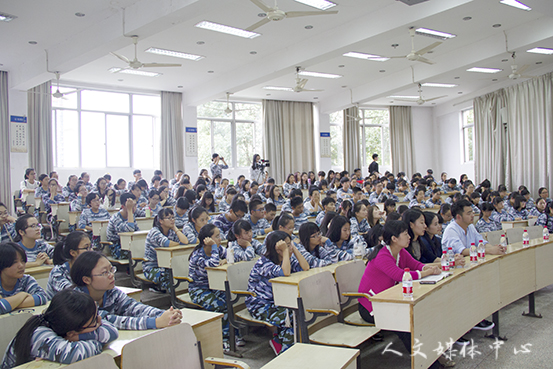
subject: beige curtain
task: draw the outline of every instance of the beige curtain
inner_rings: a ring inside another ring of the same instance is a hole
[[[538,77],[475,99],[475,125],[483,125],[477,128],[475,137],[476,147],[476,166],[478,175],[491,180],[494,187],[504,182],[511,191],[516,190],[519,185],[526,184],[533,197],[537,197],[538,188],[544,186],[552,189],[553,154],[551,144],[553,137],[553,72]],[[498,119],[505,123],[503,138],[496,132]],[[502,166],[493,162],[500,160],[504,157],[504,172],[501,171]],[[490,132],[494,132],[494,139],[490,140]],[[485,145],[492,146],[486,149]],[[487,172],[483,168],[489,168]],[[493,156],[489,158],[488,153]]]
[[[345,169],[352,173],[354,169],[361,167],[361,161],[359,137],[359,122],[354,118],[359,116],[359,108],[355,106],[344,110],[343,113],[343,142],[344,164],[344,169]]]
[[[504,91],[500,90],[477,98],[473,102],[474,112],[475,164],[475,179],[478,184],[487,178],[495,187],[501,183],[505,183],[505,170],[509,156],[509,150],[504,123],[506,122],[501,111],[506,111],[506,99]]]
[[[184,141],[183,124],[182,101],[182,93],[169,92],[163,91],[161,93],[161,158],[161,169],[166,178],[170,178],[179,170],[184,170]]]
[[[315,169],[315,159],[313,121],[313,108],[312,103],[268,100],[263,100],[263,134],[264,154],[265,158],[270,160],[269,176],[275,178],[276,183],[283,183],[287,174],[298,171],[307,171]]]
[[[390,132],[392,164],[392,172],[397,173],[401,171],[405,172],[408,176],[414,173],[414,167],[412,137],[412,121],[411,106],[389,106],[390,120]]]
[[[0,162],[0,173],[3,173],[0,177],[0,201],[6,205],[10,214],[12,213],[13,205],[13,193],[11,193],[11,181],[10,158],[10,127],[8,106],[8,73],[4,71],[0,71],[0,153],[1,158]]]
[[[50,80],[29,90],[27,94],[28,104],[27,114],[28,116],[28,142],[29,166],[35,169],[36,173],[50,173],[53,169],[52,125],[51,127],[52,113],[52,106],[51,85]]]

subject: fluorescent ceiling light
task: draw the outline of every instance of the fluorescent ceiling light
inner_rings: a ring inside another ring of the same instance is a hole
[[[389,60],[391,58],[384,57],[377,55],[368,54],[356,52],[350,52],[343,54],[343,56],[357,58],[367,60],[375,61],[379,61],[381,62]]]
[[[237,36],[252,39],[261,35],[258,33],[245,30],[224,25],[207,21],[202,21],[195,25],[195,27],[206,29],[219,32]]]
[[[553,49],[544,48],[538,47],[528,50],[527,51],[527,52],[534,53],[549,55],[552,55],[553,53]]]
[[[333,7],[337,5],[336,4],[330,1],[326,0],[294,0],[297,2],[310,6],[314,7],[321,10],[325,10]]]
[[[185,53],[177,51],[170,50],[151,47],[144,51],[146,52],[161,55],[169,56],[186,59],[197,61],[202,59],[205,57],[203,56]]]
[[[0,11],[0,21],[3,21],[8,22],[18,17],[11,15],[10,15],[6,13],[1,13]]]
[[[424,83],[420,85],[424,87],[439,87],[450,88],[458,86],[457,84],[453,84],[435,83]]]
[[[514,7],[520,9],[528,11],[532,10],[531,9],[530,7],[517,0],[500,0],[500,3]]]
[[[423,28],[419,28],[415,30],[416,33],[434,37],[439,38],[444,40],[456,37],[456,35],[444,32],[429,29]]]
[[[121,73],[135,75],[145,76],[152,77],[156,77],[162,75],[161,73],[144,71],[143,70],[127,69],[120,68],[116,67],[111,67],[108,71],[112,73]]]
[[[503,71],[502,69],[492,68],[472,67],[474,68],[467,69],[468,72],[472,72],[489,73],[497,73]]]
[[[343,77],[342,75],[332,74],[316,72],[308,71],[303,70],[303,71],[298,72],[299,75],[304,76],[314,77],[327,78],[334,79]]]
[[[409,96],[395,95],[391,95],[393,96],[388,96],[388,98],[393,98],[410,99],[417,99],[420,97],[418,96]]]
[[[293,88],[286,87],[272,86],[264,86],[263,89],[267,90],[284,91],[293,91]]]

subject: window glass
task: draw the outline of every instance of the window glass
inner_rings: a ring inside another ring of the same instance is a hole
[[[76,111],[62,110],[56,110],[53,115],[55,127],[55,151],[54,155],[58,167],[79,167],[79,144],[78,116]]]
[[[331,158],[331,165],[334,167],[338,167],[343,168],[344,164],[343,157],[343,140],[342,136],[343,118],[343,111],[339,111],[334,113],[330,114],[330,120]]]
[[[235,144],[237,155],[237,167],[247,167],[251,166],[252,161],[254,152],[255,134],[255,125],[252,123],[237,123],[236,126],[236,146]]]
[[[107,133],[106,137],[107,145],[107,167],[130,167],[129,136],[129,118],[125,115],[106,115],[106,125]],[[153,153],[150,147],[146,145],[143,149],[152,155]],[[152,131],[150,128],[150,136],[152,136]]]
[[[197,120],[198,144],[198,167],[207,169],[211,163],[212,148],[211,145],[211,121],[207,120]]]
[[[198,106],[197,113],[197,117],[208,117],[219,118],[232,119],[232,113],[229,114],[224,111],[227,107],[227,103],[219,101],[211,101],[211,102]]]
[[[83,112],[81,114],[81,162],[83,167],[90,168],[101,168],[105,167],[106,156],[105,147],[105,113]]]
[[[161,116],[161,96],[143,95],[132,95],[133,107],[133,114],[143,114],[155,116]]]
[[[89,110],[110,112],[129,113],[129,94],[123,93],[119,93],[91,90],[81,90],[81,108],[84,110]]]
[[[133,150],[134,166],[141,168],[154,168],[154,154],[153,156],[154,147],[153,124],[152,117],[146,116],[133,116]]]
[[[212,133],[213,137],[213,149],[215,153],[224,158],[227,163],[230,167],[231,161],[231,123],[229,122],[213,121],[213,129]],[[211,156],[209,156],[209,161],[211,164]]]

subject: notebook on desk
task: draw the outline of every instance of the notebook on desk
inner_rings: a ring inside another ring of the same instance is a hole
[[[437,275],[430,275],[420,279],[420,280],[417,281],[422,284],[434,284],[447,277],[453,274],[449,272],[442,272],[441,274]]]

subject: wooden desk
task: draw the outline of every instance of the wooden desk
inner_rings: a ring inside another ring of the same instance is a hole
[[[69,220],[69,209],[70,203],[68,202],[61,202],[59,203],[50,205],[52,210],[51,211],[52,216],[57,216],[59,220],[60,219],[63,219],[67,221]]]
[[[242,261],[232,264],[225,264],[221,266],[215,267],[206,267],[210,289],[225,291],[225,282],[228,280],[227,273],[229,266],[238,266],[240,269],[239,273],[243,273],[249,275],[258,257],[257,257],[250,261]]]
[[[171,247],[160,247],[156,248],[156,250],[158,261],[158,267],[168,268],[172,269],[174,277],[188,277],[188,265],[189,257],[192,252],[197,244],[193,244],[191,245],[182,245]]]
[[[147,218],[145,217],[137,217],[139,218],[135,218],[135,222],[136,222],[140,230],[145,231],[151,230],[153,226],[153,222],[154,218],[152,217]]]
[[[325,271],[329,271],[334,274],[336,268],[340,265],[349,263],[352,261],[343,261],[338,263],[329,265],[324,267],[310,269],[307,271],[293,273],[289,276],[279,277],[271,279],[273,293],[275,305],[290,308],[297,309],[297,299],[299,296],[299,282],[303,279],[309,276]]]
[[[370,298],[377,327],[382,329],[411,332],[413,346],[416,338],[424,345],[421,349],[427,356],[427,360],[418,355],[411,357],[411,368],[426,368],[437,359],[437,354],[433,349],[453,339],[460,337],[480,321],[507,305],[553,282],[553,272],[550,267],[550,261],[553,256],[553,241],[531,240],[530,247],[523,248],[521,243],[509,245],[507,254],[499,256],[486,256],[486,261],[473,266],[466,257],[466,268],[457,268],[453,270],[453,276],[447,278],[434,285],[422,285],[414,282],[414,296],[412,300],[404,300],[402,296],[401,283]],[[447,329],[436,322],[449,321]]]
[[[71,211],[67,214],[69,214],[69,225],[74,225],[78,224],[79,219],[82,212],[80,211]]]
[[[42,265],[40,266],[34,267],[30,267],[25,269],[25,274],[31,275],[44,290],[46,290],[46,288],[50,272],[52,270],[53,266],[54,265]]]
[[[343,348],[311,344],[296,343],[289,349],[262,367],[262,369],[280,369],[284,368],[289,369],[321,368],[330,369],[355,369],[357,366],[357,362],[359,354],[359,350],[355,349]]]
[[[101,241],[103,242],[107,241],[107,237],[106,233],[109,220],[101,220],[99,221],[93,221],[91,222],[92,226],[92,234],[95,236],[99,236]]]
[[[183,316],[182,323],[189,323],[192,327],[197,339],[201,343],[203,358],[210,357],[223,357],[222,340],[222,330],[221,319],[223,314],[194,309],[186,309],[181,309]],[[117,363],[120,359],[121,351],[124,345],[133,340],[155,331],[156,330],[129,331],[131,330],[119,330],[119,338],[104,348],[104,351],[114,357]],[[47,361],[33,361],[17,367],[19,369],[54,369],[66,366],[61,364]]]
[[[142,231],[130,232],[125,232],[119,233],[120,241],[121,245],[121,249],[131,251],[133,258],[138,258],[143,259],[145,250],[145,241],[148,234],[150,230],[140,230]]]
[[[528,227],[528,220],[516,220],[514,221],[505,221],[501,222],[502,228],[504,230],[512,228],[523,227]]]

